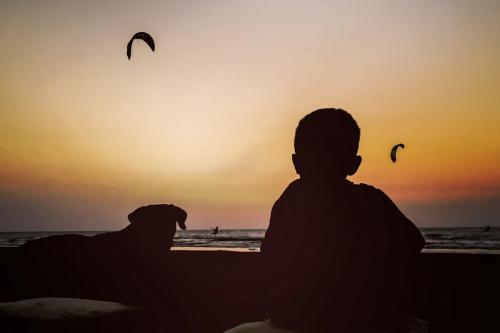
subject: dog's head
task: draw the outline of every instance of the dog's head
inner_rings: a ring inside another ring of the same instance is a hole
[[[144,231],[157,232],[162,233],[161,231],[167,231],[174,236],[177,222],[181,229],[185,230],[186,228],[185,222],[187,218],[187,213],[181,208],[171,204],[156,204],[154,205],[142,206],[128,215],[128,218],[132,226],[136,229],[140,229]]]

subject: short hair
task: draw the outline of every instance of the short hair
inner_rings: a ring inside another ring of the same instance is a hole
[[[326,152],[331,152],[332,154],[351,155],[356,155],[359,147],[360,133],[360,128],[352,116],[346,111],[342,109],[330,108],[325,108],[313,111],[300,120],[295,132],[294,147],[296,153],[300,155],[324,154]]]

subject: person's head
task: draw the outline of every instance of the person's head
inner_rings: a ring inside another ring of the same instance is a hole
[[[362,159],[357,153],[359,145],[360,135],[360,130],[354,118],[345,110],[332,108],[327,108],[314,111],[304,117],[299,123],[295,133],[294,145],[295,153],[292,157],[296,172],[303,178],[334,179],[343,179],[347,176],[352,175],[357,171]]]

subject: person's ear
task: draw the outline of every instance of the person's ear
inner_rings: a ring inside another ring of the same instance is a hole
[[[353,159],[347,171],[347,175],[350,176],[354,175],[357,171],[362,161],[362,157],[360,155],[356,155]]]
[[[296,154],[292,154],[292,159],[296,173],[300,175],[302,170],[301,166],[300,159]]]

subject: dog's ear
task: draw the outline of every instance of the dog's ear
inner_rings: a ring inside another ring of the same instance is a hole
[[[186,230],[186,226],[185,222],[187,218],[187,212],[185,211],[181,208],[174,205],[171,206],[176,209],[177,213],[177,221],[179,225],[179,226],[182,230]]]
[[[128,215],[128,219],[131,224],[134,224],[139,222],[144,219],[144,218],[146,207],[144,206],[138,208]]]

